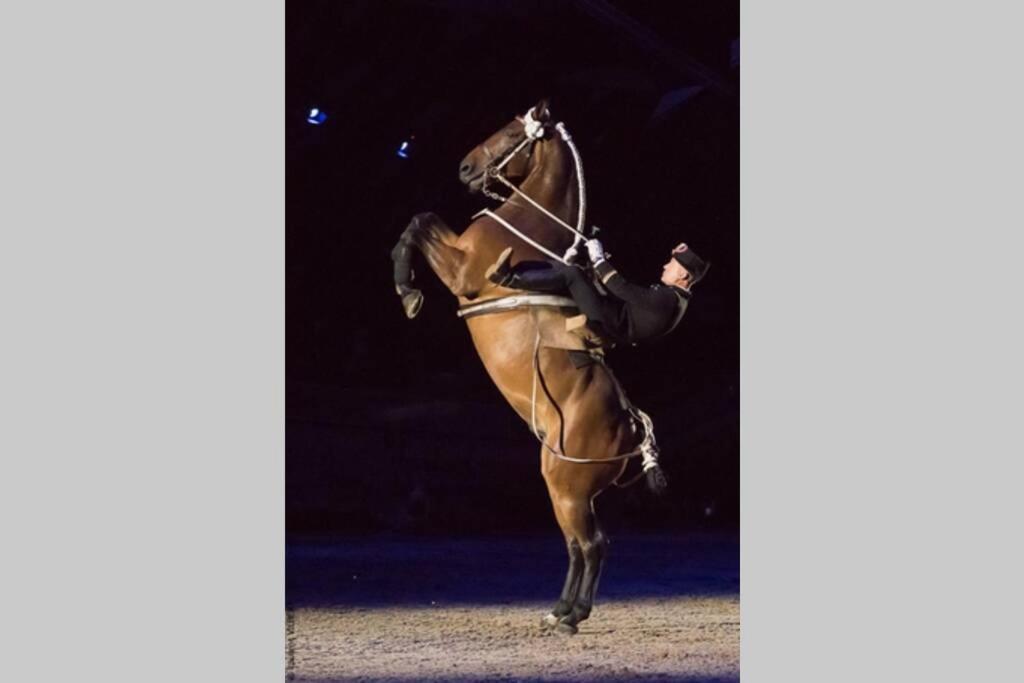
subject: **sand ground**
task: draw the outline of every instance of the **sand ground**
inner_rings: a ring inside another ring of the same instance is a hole
[[[287,647],[294,681],[709,681],[719,682],[739,680],[739,643],[738,546],[734,538],[661,536],[621,540],[604,574],[594,612],[573,637],[542,630],[538,623],[557,595],[565,568],[558,539],[467,540],[447,539],[337,540],[289,545],[289,609]],[[550,593],[552,600],[536,599]]]

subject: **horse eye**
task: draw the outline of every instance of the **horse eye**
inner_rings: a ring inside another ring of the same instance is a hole
[[[513,129],[508,129],[510,130],[506,130],[506,136],[510,138],[513,138],[518,136],[518,132],[517,131]]]

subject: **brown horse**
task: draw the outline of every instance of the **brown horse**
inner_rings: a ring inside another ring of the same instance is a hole
[[[551,447],[541,447],[541,471],[569,552],[568,572],[560,597],[541,625],[566,633],[576,633],[578,623],[589,616],[608,543],[597,521],[594,499],[624,473],[627,460],[613,458],[636,449],[642,438],[622,400],[615,379],[600,361],[577,369],[566,349],[541,348],[539,354],[544,392],[536,392],[533,368],[538,321],[527,307],[466,318],[470,335],[490,377],[515,410]],[[506,247],[514,247],[514,260],[542,260],[548,257],[488,216],[480,217],[458,235],[433,213],[415,215],[393,251],[396,287],[409,318],[417,315],[423,296],[412,285],[412,247],[417,249],[463,307],[516,293],[488,282],[484,272]],[[543,124],[546,135],[527,144],[524,118],[516,118],[471,151],[460,163],[459,178],[473,192],[480,192],[488,181],[487,170],[521,146],[503,169],[508,181],[521,181],[517,187],[563,221],[575,222],[579,200],[573,156],[565,141],[552,131],[547,101],[540,102],[527,118]],[[513,197],[493,212],[538,243],[559,254],[572,245],[574,235],[519,197]],[[559,447],[564,454],[603,462],[581,464],[558,458],[551,449]],[[564,319],[576,313],[569,308],[550,308],[551,313]]]

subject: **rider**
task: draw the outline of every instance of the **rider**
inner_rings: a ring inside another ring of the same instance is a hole
[[[551,262],[523,261],[511,267],[512,248],[505,249],[486,274],[489,280],[499,285],[512,288],[548,292],[568,291],[589,323],[595,323],[614,340],[632,344],[661,337],[672,331],[683,317],[691,297],[691,288],[703,278],[709,266],[683,242],[675,247],[668,262],[663,267],[660,284],[644,287],[629,283],[608,260],[601,242],[595,238],[586,242],[587,251],[597,277],[613,296],[602,296],[580,267]]]

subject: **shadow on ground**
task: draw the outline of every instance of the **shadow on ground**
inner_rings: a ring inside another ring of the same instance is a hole
[[[286,598],[289,608],[343,606],[493,604],[554,601],[561,588],[566,569],[566,550],[557,534],[543,537],[477,538],[369,538],[289,539],[286,552]],[[613,539],[599,589],[599,600],[733,594],[739,593],[739,540],[736,534],[634,535]]]

